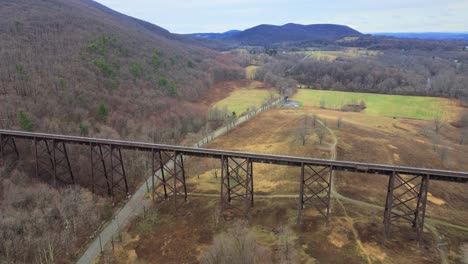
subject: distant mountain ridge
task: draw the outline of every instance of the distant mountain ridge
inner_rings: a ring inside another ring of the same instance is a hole
[[[199,37],[217,39],[240,44],[253,45],[265,45],[286,42],[296,42],[320,40],[330,40],[332,41],[340,39],[344,37],[354,37],[363,36],[363,34],[347,26],[334,24],[317,24],[305,25],[290,23],[280,26],[263,24],[241,31],[228,31],[224,33],[201,33],[189,34],[189,35]]]
[[[242,32],[241,30],[231,30],[221,33],[195,33],[189,34],[187,35],[204,38],[209,38],[214,39],[230,37]]]
[[[468,32],[453,32],[455,33],[449,32],[410,32],[406,33],[396,32],[384,32],[382,33],[373,33],[370,35],[379,36],[388,36],[402,38],[426,39],[433,40],[468,40]]]

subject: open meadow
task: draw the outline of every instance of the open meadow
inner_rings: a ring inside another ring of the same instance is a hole
[[[364,101],[365,108],[361,113],[377,116],[397,117],[412,118],[430,120],[437,117],[443,117],[453,121],[459,116],[460,110],[459,104],[456,100],[450,99],[431,97],[413,96],[391,95],[347,92],[323,90],[303,89],[299,89],[292,99],[302,102],[305,106],[339,110],[344,106],[351,104],[360,104]]]
[[[248,109],[257,108],[261,106],[265,101],[273,96],[277,96],[278,94],[276,91],[264,83],[257,81],[242,81],[240,82],[229,82],[230,86],[231,92],[227,97],[219,101],[212,105],[212,108],[216,108],[222,110],[227,109],[229,113],[234,112],[239,116],[248,111]]]

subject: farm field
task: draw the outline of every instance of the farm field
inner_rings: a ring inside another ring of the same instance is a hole
[[[244,81],[242,82],[231,82],[231,92],[228,96],[212,105],[212,108],[223,109],[227,109],[229,113],[234,112],[239,116],[246,112],[249,108],[261,106],[264,101],[273,96],[278,96],[277,92],[269,87],[264,83],[257,81]]]
[[[381,55],[383,51],[377,51],[355,48],[347,48],[347,49],[331,51],[327,50],[321,50],[313,48],[305,51],[292,52],[296,54],[301,54],[305,56],[310,59],[317,60],[327,61],[331,62],[337,60],[337,58],[350,58],[367,57],[371,57]]]
[[[456,100],[442,98],[415,96],[389,95],[380,94],[360,93],[323,90],[304,89],[300,89],[291,99],[302,102],[305,106],[320,107],[322,100],[325,108],[330,109],[338,109],[347,104],[358,104],[362,101],[365,101],[366,109],[362,113],[379,116],[400,117],[422,119],[429,120],[438,117],[443,117],[451,121],[455,120],[459,116],[460,109]]]
[[[347,263],[439,263],[439,256],[432,232],[427,228],[424,233],[424,247],[419,247],[415,241],[415,232],[407,225],[394,227],[391,237],[386,243],[382,243],[382,220],[387,180],[386,176],[336,173],[334,183],[336,192],[348,199],[333,197],[331,219],[328,225],[318,211],[312,208],[306,209],[304,222],[298,226],[295,222],[299,181],[299,169],[265,164],[254,164],[255,207],[250,210],[248,217],[238,216],[216,220],[217,199],[213,197],[198,196],[194,194],[218,195],[220,186],[219,160],[187,159],[189,201],[175,215],[169,202],[156,207],[160,215],[157,226],[144,219],[135,222],[127,234],[128,238],[111,257],[119,259],[118,263],[128,263],[129,259],[145,261],[155,260],[163,256],[167,263],[190,263],[200,261],[204,251],[211,245],[214,236],[232,225],[235,219],[248,219],[248,226],[255,234],[257,242],[274,261],[279,261],[276,252],[282,237],[281,226],[293,230],[294,254],[299,263],[336,263],[341,259],[347,259]],[[432,136],[424,132],[431,123],[424,120],[404,119],[322,109],[305,105],[300,108],[277,108],[262,113],[208,144],[210,148],[325,158],[334,156],[338,159],[445,169],[468,170],[466,162],[467,146],[459,145],[457,141],[460,131],[448,124],[440,133],[439,143],[447,147],[447,156],[443,159],[434,149],[435,143],[431,141]],[[463,191],[464,185],[435,181],[431,181],[426,220],[428,226],[441,234],[447,246],[447,255],[450,262],[460,261],[463,257],[463,250],[468,243],[468,227],[465,220],[468,216],[468,197]],[[299,134],[303,127],[304,118],[316,115],[331,131],[320,144],[311,125],[304,146]],[[288,198],[274,198],[275,195],[293,195]],[[343,121],[339,129],[336,122],[339,118]],[[353,201],[361,201],[370,205],[357,204]],[[187,249],[180,253],[181,246]],[[151,238],[162,237],[162,241]]]

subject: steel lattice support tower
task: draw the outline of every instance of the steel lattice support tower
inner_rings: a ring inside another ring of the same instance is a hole
[[[12,137],[0,134],[0,160],[2,163],[5,159],[5,157],[11,154],[15,154],[17,159],[18,157],[19,159],[19,154],[14,137]]]
[[[168,151],[152,150],[152,184],[153,200],[156,196],[161,200],[167,200],[172,198],[176,207],[177,204],[177,200],[187,200],[186,175],[185,176],[184,158],[180,153]]]
[[[301,169],[301,175],[300,188],[298,212],[298,222],[301,222],[302,213],[303,209],[309,205],[315,207],[328,221],[329,219],[331,199],[331,187],[333,175],[333,166],[327,166],[321,167],[302,164]]]
[[[421,239],[424,226],[424,222],[427,197],[429,185],[429,177],[425,175],[408,176],[404,176],[394,172],[389,178],[387,196],[384,217],[384,234],[386,238],[389,235],[391,226],[400,221],[405,222],[409,222],[413,228],[415,228],[419,239]]]
[[[90,150],[91,174],[93,184],[92,188],[93,192],[105,190],[109,196],[113,198],[120,196],[128,197],[129,191],[126,173],[122,153],[121,148],[117,146],[102,144],[94,144],[90,143]],[[106,183],[102,184],[100,179],[104,179]]]
[[[230,157],[222,157],[221,160],[221,203],[223,207],[228,206],[234,206],[233,202],[238,200],[244,202],[248,208],[254,205],[253,178],[253,163],[250,158],[244,159],[238,159]]]
[[[44,176],[44,174],[47,174],[53,178],[53,183],[56,187],[60,184],[74,184],[75,181],[70,162],[65,142],[55,140],[39,139],[34,139],[34,147],[36,166],[36,176]]]

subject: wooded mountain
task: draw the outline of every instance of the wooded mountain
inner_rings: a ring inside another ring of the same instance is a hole
[[[320,40],[334,41],[345,37],[362,36],[363,34],[347,26],[331,24],[321,24],[303,25],[291,23],[280,26],[272,25],[261,25],[247,29],[243,31],[230,31],[217,34],[203,33],[189,34],[195,36],[220,39],[230,42],[246,45],[266,45],[284,42],[296,42]]]
[[[199,46],[205,39],[174,34],[153,24],[121,14],[91,0],[2,0],[0,4],[0,73],[0,127],[75,134],[96,133],[114,137],[129,137],[150,134],[150,130],[165,134],[164,138],[177,138],[181,131],[174,132],[183,126],[186,133],[196,130],[203,125],[202,117],[193,117],[201,112],[190,109],[185,102],[198,100],[215,82],[243,77],[243,71],[234,58]],[[190,120],[198,125],[182,125],[182,120]]]

